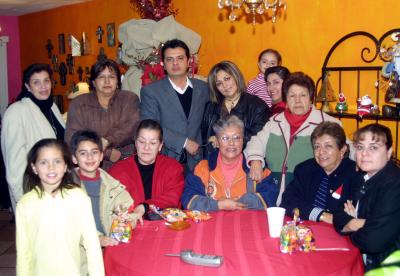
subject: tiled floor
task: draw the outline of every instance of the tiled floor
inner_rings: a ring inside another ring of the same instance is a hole
[[[15,269],[16,260],[15,237],[15,224],[12,220],[12,216],[8,210],[3,210],[3,208],[0,212],[0,276],[13,276],[16,274]]]

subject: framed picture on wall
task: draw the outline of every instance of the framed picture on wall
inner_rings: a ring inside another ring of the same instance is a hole
[[[115,45],[115,23],[108,23],[107,26],[107,46],[110,47],[114,47]]]

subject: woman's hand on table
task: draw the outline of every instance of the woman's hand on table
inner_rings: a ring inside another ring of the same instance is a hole
[[[342,232],[355,232],[362,228],[364,225],[366,220],[364,219],[357,219],[355,218],[351,220],[343,227]]]
[[[141,204],[137,206],[136,207],[132,213],[131,216],[132,221],[132,225],[135,225],[135,227],[138,221],[139,221],[142,226],[143,224],[143,216],[145,213],[145,209],[143,205],[144,204]]]
[[[357,216],[357,212],[356,209],[352,203],[352,201],[351,200],[347,200],[344,204],[344,210],[346,213],[354,218],[358,217]]]
[[[102,235],[98,237],[100,241],[101,247],[114,246],[119,244],[120,243],[116,240],[112,238],[107,236]]]
[[[320,221],[321,221],[331,224],[333,223],[333,216],[332,214],[327,212],[323,212],[322,217],[321,215]]]
[[[225,199],[218,200],[218,209],[221,210],[242,210],[247,209],[247,205],[232,199],[225,198]]]
[[[258,182],[260,182],[262,179],[263,171],[262,166],[262,162],[259,160],[252,160],[250,166],[250,178],[255,181]]]

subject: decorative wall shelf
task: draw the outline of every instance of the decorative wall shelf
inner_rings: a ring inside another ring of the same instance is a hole
[[[356,78],[351,80],[356,84],[356,97],[360,99],[361,93],[361,83],[363,74],[371,74],[371,72],[379,79],[381,74],[382,66],[376,66],[377,61],[383,63],[389,61],[383,57],[381,49],[385,40],[394,33],[400,32],[400,28],[396,28],[388,31],[382,35],[379,39],[367,32],[359,31],[350,33],[344,36],[335,43],[328,52],[323,64],[321,78],[317,81],[317,86],[329,71],[331,73],[335,72],[338,76],[338,86],[339,90],[337,92],[341,91],[345,80],[342,76],[347,72],[352,72],[356,73]],[[328,66],[330,60],[335,51],[342,43],[357,42],[359,37],[363,37],[370,41],[374,47],[370,48],[362,45],[360,56],[362,66],[352,66],[348,64],[344,64],[347,66]],[[389,124],[394,121],[395,125],[395,133],[392,133],[394,142],[394,157],[398,160],[400,155],[398,150],[399,144],[399,126],[400,118],[391,118],[380,115],[367,115],[360,118],[357,114],[332,112],[327,113],[339,119],[347,119],[355,121],[357,129],[359,128],[359,124],[364,121],[375,121],[376,123]],[[375,95],[376,103],[382,110],[382,104],[379,103],[379,87],[375,87]],[[375,62],[374,66],[370,63]]]

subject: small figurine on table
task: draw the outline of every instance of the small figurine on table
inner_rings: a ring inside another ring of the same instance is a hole
[[[370,114],[371,110],[373,106],[371,98],[367,95],[366,95],[361,98],[361,99],[357,101],[357,115],[362,118],[364,116]]]
[[[343,113],[347,111],[348,110],[348,106],[346,102],[346,99],[343,93],[341,91],[339,94],[339,100],[335,108],[335,110],[339,113]]]

